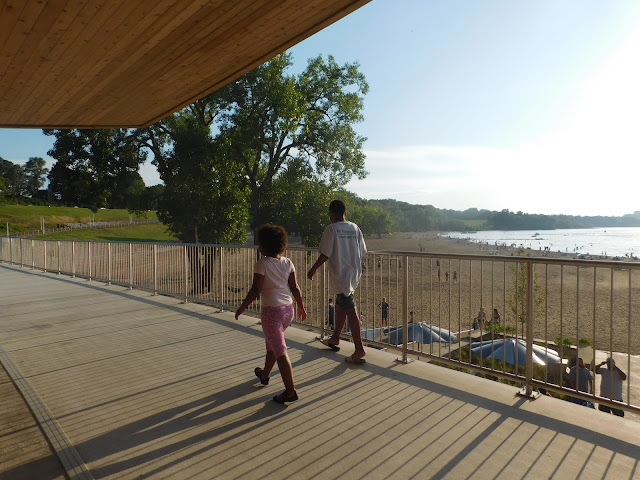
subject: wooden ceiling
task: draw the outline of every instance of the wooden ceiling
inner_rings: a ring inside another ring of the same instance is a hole
[[[370,0],[20,0],[0,0],[0,127],[21,128],[85,128],[140,127],[150,125],[224,85],[362,6]]]

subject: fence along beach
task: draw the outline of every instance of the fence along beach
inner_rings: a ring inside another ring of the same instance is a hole
[[[435,326],[456,332],[468,330],[481,305],[488,312],[497,307],[502,315],[502,323],[516,330],[506,333],[523,336],[525,324],[533,327],[533,338],[549,342],[567,338],[574,346],[585,337],[599,350],[626,353],[638,354],[638,329],[631,329],[631,322],[640,315],[634,303],[639,291],[640,264],[629,262],[575,260],[566,258],[536,258],[539,252],[525,251],[525,257],[518,256],[517,248],[499,248],[499,256],[490,256],[486,245],[429,234],[405,234],[367,237],[369,253],[365,259],[366,269],[356,295],[358,307],[363,313],[363,328],[372,329],[381,327],[380,302],[384,296],[390,304],[389,325],[402,325],[405,313],[414,312],[414,322],[427,322]],[[255,253],[253,246],[191,245],[173,243],[75,242],[0,238],[0,254],[5,261],[112,282],[191,300],[221,305],[232,310],[238,306],[251,283]],[[514,283],[526,284],[516,272],[523,266],[532,265],[543,294],[543,310],[534,312],[533,322],[523,324],[510,309],[509,301]],[[306,325],[321,329],[327,318],[325,273],[312,282],[305,279],[301,284],[309,315]],[[315,257],[313,250],[293,244],[287,254],[293,261],[298,271],[308,271]],[[429,344],[407,346],[408,350],[419,351],[441,358],[447,353]],[[630,374],[628,385],[635,388],[631,368],[627,367]],[[379,343],[397,348],[388,338]],[[633,406],[637,406],[636,398],[629,394]],[[551,252],[548,257],[559,256]]]
[[[559,265],[550,265],[537,271],[537,282],[544,291],[544,303],[536,311],[534,329],[536,337],[554,340],[558,337],[569,337],[576,345],[581,338],[589,339],[597,349],[640,354],[640,329],[632,328],[631,321],[640,319],[640,302],[629,302],[629,298],[640,298],[640,272],[624,269],[563,267]],[[441,260],[441,285],[449,285],[454,281],[451,274],[447,283],[443,273],[458,270],[458,281],[465,285],[459,294],[457,284],[449,291],[449,287],[442,286],[437,290],[441,302],[435,302],[431,286],[422,285],[423,295],[430,294],[431,298],[425,299],[412,298],[414,310],[421,310],[421,305],[429,303],[429,312],[420,312],[424,318],[430,313],[431,323],[448,320],[450,313],[457,318],[458,311],[448,312],[448,298],[462,306],[461,319],[463,326],[468,326],[481,305],[487,310],[498,307],[504,322],[515,324],[514,316],[509,310],[508,299],[512,285],[507,266],[507,279],[503,275],[503,268],[484,267],[480,276],[478,265],[473,269],[470,287],[465,281],[466,267],[451,260],[450,264]],[[429,253],[487,255],[494,252],[501,256],[517,256],[520,249],[516,247],[498,247],[461,239],[445,237],[436,232],[423,232],[365,237],[369,251],[421,252]],[[575,258],[551,250],[546,257],[562,259]],[[525,249],[523,255],[533,257],[541,256],[540,250]],[[611,337],[608,329],[611,321],[613,329]],[[414,293],[420,289],[414,288]]]

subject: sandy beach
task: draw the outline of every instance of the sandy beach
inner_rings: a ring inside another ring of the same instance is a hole
[[[497,307],[502,322],[520,330],[524,326],[518,323],[509,304],[514,302],[515,279],[514,266],[517,262],[505,261],[491,261],[437,260],[431,255],[414,255],[419,252],[427,253],[497,255],[517,258],[519,249],[482,244],[439,236],[436,232],[420,233],[400,233],[381,237],[369,236],[365,238],[369,252],[407,252],[409,256],[410,309],[415,312],[416,319],[442,325],[469,327],[481,305],[488,315]],[[640,354],[640,329],[632,328],[632,320],[640,317],[640,302],[633,301],[640,295],[640,272],[634,270],[553,265],[538,265],[536,269],[536,283],[540,290],[540,304],[535,308],[534,337],[555,341],[558,337],[567,338],[575,345],[581,339],[586,339],[599,350]],[[364,276],[362,288],[366,293],[362,310],[366,318],[378,319],[377,306],[384,295],[391,305],[390,321],[401,312],[392,308],[399,303],[394,284],[401,278],[402,259],[395,257],[369,255],[367,271]],[[545,258],[573,259],[571,255],[550,251]],[[542,257],[544,253],[537,250],[527,250],[524,254],[533,257]],[[438,279],[438,262],[441,271]],[[457,279],[452,278],[455,270]]]
[[[534,326],[534,338],[554,341],[560,336],[570,338],[575,346],[583,336],[591,341],[596,350],[589,348],[580,351],[586,363],[603,361],[612,352],[622,370],[632,372],[640,369],[640,330],[632,328],[633,319],[640,318],[639,305],[634,300],[640,293],[639,272],[626,270],[565,267],[555,266],[541,267],[537,281],[542,286],[544,303],[537,311]],[[458,269],[458,281],[454,283],[450,273],[448,282],[443,274],[438,281],[434,259],[423,261],[417,256],[412,256],[415,252],[483,255],[518,256],[518,248],[494,246],[440,236],[435,232],[421,233],[401,233],[382,237],[366,236],[368,251],[375,253],[369,263],[376,261],[375,251],[409,252],[409,279],[410,285],[409,306],[417,318],[456,331],[468,328],[480,305],[484,306],[487,314],[497,307],[502,315],[502,322],[515,326],[516,322],[509,310],[507,298],[513,281],[507,264],[503,261],[483,262],[484,266],[440,259],[442,270]],[[394,312],[393,305],[398,299],[393,288],[387,289],[386,281],[392,284],[401,274],[401,269],[387,268],[383,264],[380,269],[365,273],[362,287],[366,291],[365,322],[379,324],[377,304],[384,294],[392,306],[389,322],[400,321],[398,309]],[[640,388],[631,379],[629,397],[635,405],[640,397]],[[573,259],[572,255],[549,251],[547,258]],[[543,255],[536,250],[529,250],[524,253],[536,258]],[[628,414],[630,419],[640,422],[640,415]],[[598,393],[600,376],[595,375],[595,386]],[[473,268],[473,275],[465,274],[465,270]],[[625,382],[624,395],[626,399],[627,387]]]

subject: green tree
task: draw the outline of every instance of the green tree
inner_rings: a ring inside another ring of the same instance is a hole
[[[509,265],[509,270],[511,271],[513,278],[512,284],[507,288],[507,304],[509,311],[513,314],[516,319],[524,325],[527,320],[527,295],[528,285],[527,262],[520,262],[518,263]],[[533,281],[533,310],[534,316],[540,314],[545,301],[544,289],[538,280],[538,274],[534,270]],[[525,256],[525,250],[521,248],[518,252],[518,256]]]
[[[157,156],[155,161],[165,185],[162,195],[158,199],[158,216],[182,241],[192,243],[245,243],[248,212],[246,201],[247,193],[241,185],[239,171],[225,156],[226,146],[212,137],[209,126],[199,120],[196,115],[178,114],[165,122],[171,139],[172,149]]]
[[[30,157],[23,167],[24,179],[25,193],[33,197],[36,195],[45,182],[47,173],[50,171],[45,167],[46,163],[44,159],[40,157]]]
[[[146,160],[145,155],[139,148],[135,138],[128,129],[111,129],[89,130],[73,129],[71,130],[42,130],[45,134],[56,138],[53,148],[47,154],[57,160],[49,173],[50,187],[52,193],[60,196],[63,202],[87,207],[95,212],[98,208],[109,206],[112,195],[120,183],[127,183],[133,173],[137,172],[140,164]]]
[[[245,243],[248,214],[247,193],[242,174],[236,165],[228,159],[229,146],[218,136],[213,133],[216,129],[215,122],[226,105],[225,94],[229,86],[199,100],[180,111],[147,128],[138,130],[137,135],[140,146],[150,150],[153,155],[153,163],[157,168],[164,185],[153,200],[157,205],[158,216],[178,238],[185,242],[226,243]]]
[[[164,191],[165,186],[162,184],[151,186],[146,187],[141,197],[140,202],[139,208],[143,210],[147,210],[156,211],[158,208],[158,202]]]
[[[367,234],[377,234],[379,239],[383,233],[389,233],[391,230],[391,216],[380,207],[374,204],[368,202],[363,208],[363,221],[359,224],[363,232]]]
[[[24,174],[23,167],[10,161],[4,159],[0,157],[0,178],[2,178],[4,186],[3,191],[7,196],[21,196],[24,190]]]
[[[220,135],[229,147],[229,159],[242,168],[243,178],[250,191],[250,212],[252,229],[273,219],[267,216],[266,199],[278,197],[271,194],[275,180],[288,170],[298,172],[299,178],[290,179],[289,188],[302,188],[309,181],[321,183],[330,189],[346,184],[354,175],[361,179],[365,177],[363,145],[365,139],[355,132],[352,125],[362,120],[363,98],[369,88],[357,63],[339,66],[330,55],[326,61],[320,56],[309,61],[306,69],[297,76],[286,75],[286,70],[291,66],[292,60],[290,54],[282,54],[245,75],[232,84],[228,90],[227,103],[220,117]]]
[[[347,206],[347,216],[348,220],[355,222],[360,228],[364,234],[377,234],[379,238],[383,233],[389,233],[392,229],[393,225],[390,213],[382,207],[379,203],[361,198],[350,192],[343,191],[336,197],[345,199]]]
[[[369,88],[357,64],[338,65],[331,56],[326,61],[320,57],[310,60],[306,69],[298,76],[287,75],[286,71],[291,65],[291,55],[282,54],[228,85],[147,129],[138,131],[139,142],[153,152],[155,164],[166,187],[161,201],[164,211],[164,219],[171,220],[175,233],[181,237],[194,239],[194,228],[198,225],[198,238],[203,239],[201,221],[187,224],[179,220],[178,211],[192,211],[192,199],[212,195],[209,202],[197,203],[201,210],[205,205],[214,208],[213,198],[218,198],[216,205],[224,214],[214,236],[219,239],[228,238],[231,229],[239,239],[240,230],[234,222],[246,217],[253,229],[267,222],[281,223],[291,233],[299,233],[307,242],[319,236],[318,225],[327,223],[328,192],[346,183],[355,175],[362,179],[365,175],[362,146],[365,139],[356,134],[352,124],[362,121],[363,96]],[[203,169],[186,186],[179,162],[190,161],[192,170]],[[186,137],[186,127],[200,131],[191,142],[181,142],[179,137]],[[319,215],[313,219],[302,218],[317,210]]]

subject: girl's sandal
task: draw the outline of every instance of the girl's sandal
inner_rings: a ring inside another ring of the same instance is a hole
[[[257,367],[256,367],[254,371],[255,374],[258,378],[263,386],[267,386],[269,382],[269,378],[271,377],[267,377],[266,379],[263,379],[262,375],[263,371],[261,368]]]
[[[273,397],[273,399],[276,403],[280,403],[281,404],[293,402],[298,400],[297,390],[292,395],[288,396],[285,390],[284,392],[280,394]]]

